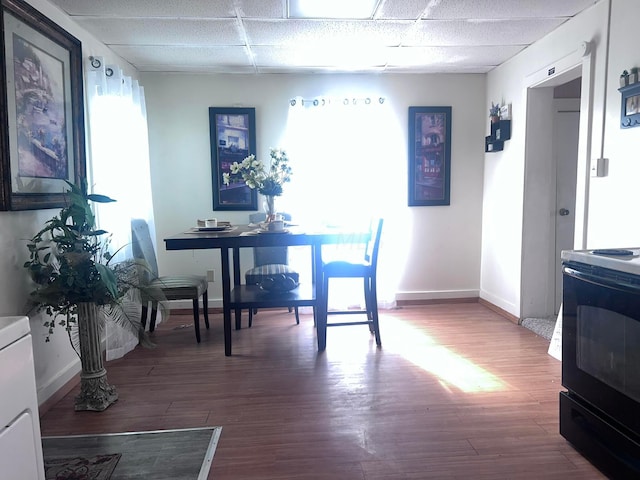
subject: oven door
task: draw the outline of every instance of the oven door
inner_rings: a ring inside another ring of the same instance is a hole
[[[562,384],[569,390],[569,394],[578,397],[636,434],[640,433],[640,337],[640,278],[616,271],[580,264],[566,262],[563,268]]]

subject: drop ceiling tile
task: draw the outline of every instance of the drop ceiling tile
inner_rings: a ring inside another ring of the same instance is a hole
[[[570,17],[602,0],[379,0],[373,20],[286,20],[287,0],[49,0],[71,15],[73,20],[143,71],[232,72],[236,73],[325,72],[358,71],[405,73],[410,72],[435,73],[439,72],[484,73],[556,28]],[[418,47],[436,47],[423,50]]]
[[[114,52],[126,59],[136,67],[144,65],[148,66],[155,65],[190,66],[198,67],[227,66],[253,66],[252,59],[245,47],[221,47],[169,46],[116,46],[111,47]]]
[[[414,22],[386,21],[338,21],[304,20],[274,21],[248,20],[243,22],[246,29],[249,42],[254,45],[297,45],[301,43],[321,48],[328,44],[336,44],[399,45],[402,40]]]
[[[516,20],[483,20],[475,21],[453,20],[424,20],[417,23],[411,34],[405,38],[404,45],[415,46],[498,45],[524,45],[529,44],[552,31],[564,21],[558,19],[520,19]]]
[[[77,17],[76,21],[84,28],[91,32],[106,44],[157,45],[205,45],[209,44],[218,45],[244,45],[244,41],[235,20],[165,19],[156,18],[150,19],[126,19],[103,17]]]
[[[385,0],[377,11],[376,18],[418,20],[420,18],[427,7],[434,0]]]
[[[95,15],[119,17],[217,17],[221,18],[235,16],[234,0],[191,0],[187,1],[173,0],[63,0],[49,0],[59,6],[70,15]]]
[[[238,12],[241,16],[267,18],[284,18],[285,10],[283,0],[176,0],[49,0],[61,7],[64,11],[71,15],[92,16],[97,15],[119,17],[141,17],[210,18],[226,18],[235,17]]]
[[[227,66],[226,65],[214,66],[184,65],[169,65],[171,64],[157,65],[143,65],[135,67],[141,72],[177,73],[208,74],[253,74],[258,73],[254,66]]]
[[[384,47],[365,47],[361,48],[349,47],[324,48],[320,49],[301,46],[259,46],[252,48],[255,64],[259,67],[274,67],[285,65],[289,67],[326,67],[331,66],[342,69],[357,70],[367,67],[382,67],[386,64],[387,53]]]
[[[504,62],[522,50],[522,46],[473,46],[469,47],[410,47],[388,48],[388,67],[427,67],[431,65],[446,66],[448,65],[452,67],[456,65],[470,67],[487,66],[494,67]]]
[[[573,16],[582,10],[595,4],[598,0],[481,0],[465,1],[449,0],[447,1],[424,1],[429,5],[424,14],[424,18],[439,19],[477,19],[524,18],[542,18],[563,17],[567,18]],[[398,2],[402,4],[402,0],[396,0],[392,3]]]
[[[455,74],[486,74],[494,68],[493,66],[475,66],[471,67],[451,65],[429,65],[431,66],[408,67],[403,67],[387,66],[384,73],[403,74],[448,74],[446,73]]]

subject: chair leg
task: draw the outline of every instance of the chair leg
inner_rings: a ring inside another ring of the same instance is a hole
[[[193,299],[193,305],[194,325],[197,342],[198,343],[202,342],[201,341],[200,331],[199,318],[199,300],[200,299],[197,298]]]
[[[371,302],[371,279],[368,277],[364,277],[364,287],[365,307],[366,311],[368,320],[372,320],[373,312]]]
[[[254,309],[250,308],[249,309],[248,326],[251,327],[252,325],[253,314],[253,310]]]
[[[328,297],[329,291],[329,278],[323,275],[323,285],[324,303],[321,307],[321,312],[323,312],[319,314],[323,316],[324,320],[322,324],[317,324],[323,326],[323,335],[326,343],[327,326],[329,313],[328,310],[328,305],[329,301]]]
[[[203,294],[203,314],[206,328],[209,329],[210,327],[208,315],[208,293],[205,289],[205,291]]]
[[[373,324],[373,315],[374,307],[372,299],[371,279],[368,277],[364,277],[364,283],[365,291],[364,289],[365,301],[365,308],[369,329],[371,333],[375,333],[375,328]]]
[[[234,313],[235,317],[235,328],[236,330],[240,330],[242,328],[241,323],[241,309],[235,309]]]
[[[158,302],[156,301],[152,301],[151,315],[150,319],[149,328],[149,332],[153,332],[155,330],[157,314]]]
[[[381,347],[381,339],[379,326],[379,322],[377,302],[377,296],[376,281],[375,276],[370,279],[370,283],[371,287],[370,290],[370,294],[372,313],[372,320],[375,336],[377,346]]]
[[[144,302],[142,305],[141,312],[141,323],[143,330],[146,326],[148,313],[148,302]]]
[[[296,324],[300,325],[298,324],[300,323],[299,316],[299,310],[298,306],[295,306],[294,309],[296,321]]]

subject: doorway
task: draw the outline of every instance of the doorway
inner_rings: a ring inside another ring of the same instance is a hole
[[[529,87],[527,91],[527,122],[526,131],[521,292],[521,320],[542,319],[553,325],[561,305],[562,284],[560,250],[572,249],[581,241],[576,239],[576,221],[580,222],[584,209],[579,206],[576,195],[578,180],[584,177],[579,171],[583,163],[579,162],[580,118],[581,98],[587,93],[582,90],[582,65],[578,64],[557,77]],[[561,93],[573,90],[572,94]]]

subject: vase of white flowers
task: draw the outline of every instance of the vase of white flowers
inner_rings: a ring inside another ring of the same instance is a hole
[[[265,213],[266,219],[266,223],[269,223],[276,219],[277,210],[276,207],[276,195],[265,195],[264,197],[263,208]]]
[[[276,219],[276,206],[275,197],[280,196],[283,192],[283,184],[290,181],[292,172],[286,152],[278,148],[270,148],[270,162],[268,170],[264,164],[256,159],[255,155],[250,155],[241,162],[234,162],[230,167],[230,172],[223,173],[223,183],[228,186],[233,178],[241,177],[249,188],[256,189],[264,196],[264,207],[268,223]]]

